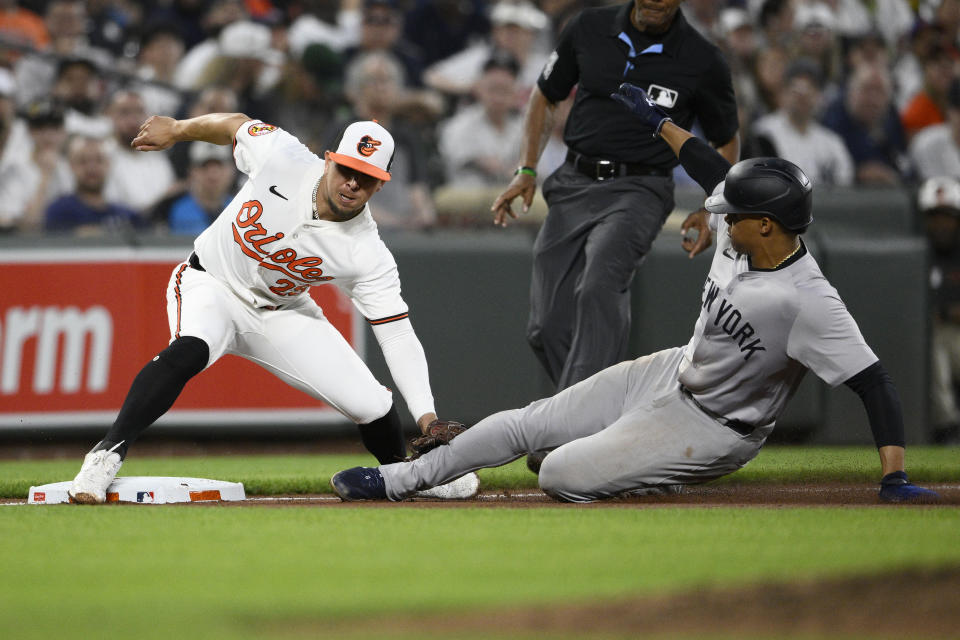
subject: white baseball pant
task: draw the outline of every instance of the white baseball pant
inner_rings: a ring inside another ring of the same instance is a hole
[[[362,360],[336,328],[326,319],[321,308],[308,296],[302,296],[286,306],[274,310],[253,307],[233,293],[228,287],[205,272],[181,264],[175,268],[167,289],[167,313],[172,339],[182,336],[194,336],[205,341],[210,349],[209,367],[226,353],[239,355],[261,366],[292,386],[329,405],[358,424],[369,423],[385,415],[393,403],[391,391],[378,382]]]

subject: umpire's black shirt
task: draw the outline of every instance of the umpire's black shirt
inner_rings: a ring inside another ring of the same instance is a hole
[[[675,155],[664,141],[658,139],[621,105],[610,98],[622,82],[629,82],[645,89],[679,126],[690,130],[695,120],[699,122],[705,138],[718,147],[729,142],[739,128],[730,70],[719,49],[698,33],[678,10],[671,26],[664,34],[652,35],[639,32],[630,21],[633,1],[624,5],[585,9],[567,24],[538,81],[539,89],[551,103],[566,99],[574,85],[579,84],[564,134],[565,143],[572,151],[595,158],[642,164],[669,169],[678,163]]]

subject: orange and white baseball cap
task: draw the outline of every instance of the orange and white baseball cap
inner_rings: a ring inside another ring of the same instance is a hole
[[[336,151],[330,153],[330,158],[335,162],[384,181],[389,181],[391,177],[389,170],[393,159],[395,146],[394,140],[390,133],[376,121],[361,121],[352,123],[345,129]]]

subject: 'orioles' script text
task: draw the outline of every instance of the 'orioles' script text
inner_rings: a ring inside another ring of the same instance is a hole
[[[276,272],[281,276],[269,290],[278,295],[293,296],[302,293],[311,284],[332,280],[333,276],[324,276],[320,266],[324,259],[317,257],[298,257],[296,251],[290,248],[271,249],[265,246],[285,238],[282,232],[271,235],[258,220],[263,212],[263,205],[257,200],[243,202],[238,212],[233,227],[234,239],[244,254],[257,262],[261,266]]]

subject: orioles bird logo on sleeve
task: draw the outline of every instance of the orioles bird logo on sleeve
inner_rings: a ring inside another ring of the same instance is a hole
[[[364,135],[360,140],[357,146],[358,151],[363,157],[368,157],[372,155],[382,143],[379,141],[374,139],[369,135]]]
[[[258,136],[268,134],[278,129],[275,125],[260,122],[251,124],[248,128],[248,134],[251,136]]]

